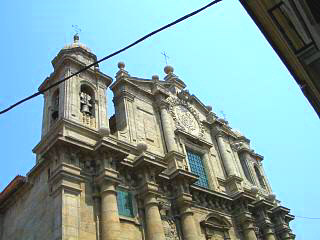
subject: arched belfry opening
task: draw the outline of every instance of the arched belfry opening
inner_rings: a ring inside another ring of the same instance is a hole
[[[59,91],[59,89],[57,89],[53,92],[51,100],[51,107],[52,105],[51,112],[51,123],[54,123],[59,117],[59,94],[60,96]]]
[[[81,116],[83,123],[90,126],[91,127],[95,127],[95,94],[94,90],[90,86],[86,84],[82,84],[80,88],[79,99],[80,97],[80,112],[82,113]]]

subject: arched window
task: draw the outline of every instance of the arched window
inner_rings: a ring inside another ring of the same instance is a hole
[[[262,176],[260,171],[257,166],[254,166],[255,172],[258,179],[259,183],[262,188],[266,189],[266,187],[263,176]]]
[[[56,121],[58,119],[59,115],[59,89],[57,89],[52,95],[52,111],[51,116],[52,122]]]
[[[226,217],[210,214],[206,217],[206,219],[200,222],[200,224],[204,230],[205,236],[206,234],[206,239],[225,240],[230,240],[229,230],[231,226],[229,222],[224,218]]]
[[[244,157],[240,157],[240,162],[245,176],[248,181],[253,184],[253,181],[250,175],[249,170],[246,159]]]
[[[94,91],[87,85],[82,84],[80,90],[80,111],[86,115],[93,116],[94,116]]]

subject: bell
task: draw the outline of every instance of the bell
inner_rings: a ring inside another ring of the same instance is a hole
[[[81,111],[85,113],[90,114],[89,106],[87,104],[83,104],[82,107]]]

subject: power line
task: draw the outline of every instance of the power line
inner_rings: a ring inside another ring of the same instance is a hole
[[[104,61],[114,56],[119,54],[124,51],[134,46],[152,36],[156,34],[189,18],[210,7],[217,3],[221,2],[223,0],[214,0],[208,4],[203,7],[188,14],[162,27],[156,30],[151,32],[125,47],[89,65],[85,67],[65,78],[53,84],[48,87],[29,96],[19,101],[5,109],[1,111],[0,110],[0,115],[5,113],[17,106],[45,92],[54,87],[67,80],[88,69],[103,61]]]
[[[295,215],[295,217],[307,219],[314,220],[320,220],[320,217],[307,217],[299,216]]]

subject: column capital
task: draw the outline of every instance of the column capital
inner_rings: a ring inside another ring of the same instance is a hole
[[[164,98],[157,98],[157,100],[155,102],[155,106],[161,110],[163,109],[168,110],[170,105]]]
[[[247,219],[244,223],[243,221],[241,225],[244,231],[245,230],[251,230],[255,231],[256,229],[255,225],[254,224],[254,220],[252,219]]]
[[[147,192],[142,195],[143,196],[144,204],[145,207],[152,205],[156,205],[157,206],[159,205],[159,201],[157,200],[157,196],[158,194],[151,192]]]
[[[118,172],[114,170],[109,169],[109,170],[102,173],[94,179],[96,184],[100,187],[100,191],[101,193],[108,192],[108,191],[115,192],[116,187],[121,183],[121,181],[118,177]]]
[[[214,127],[211,129],[211,131],[216,138],[223,137],[227,136],[226,135],[226,134],[221,127],[216,127],[218,126]]]

